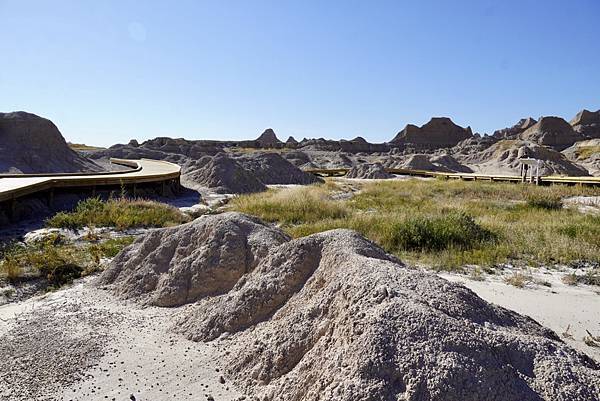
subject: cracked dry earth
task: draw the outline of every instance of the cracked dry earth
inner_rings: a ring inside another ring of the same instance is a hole
[[[237,400],[241,395],[229,381],[224,379],[220,360],[227,352],[217,341],[210,344],[193,342],[169,331],[171,317],[175,310],[155,307],[141,308],[128,302],[118,301],[110,294],[89,284],[89,279],[70,288],[15,304],[3,305],[0,309],[0,399],[8,401],[53,400],[138,400],[211,400]]]

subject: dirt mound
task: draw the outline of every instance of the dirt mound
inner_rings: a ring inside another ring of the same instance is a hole
[[[123,297],[138,298],[146,302],[179,304],[188,300],[198,302],[183,309],[175,328],[193,339],[207,341],[226,335],[229,339],[225,361],[228,375],[251,395],[259,396],[261,400],[480,400],[548,400],[595,401],[599,400],[600,368],[593,360],[567,346],[552,332],[531,319],[485,302],[468,289],[435,276],[406,269],[399,261],[356,233],[348,230],[334,230],[289,241],[283,233],[237,212],[206,216],[184,226],[151,232],[120,254],[100,279]]]
[[[218,193],[228,193],[232,194],[260,192],[266,190],[266,186],[253,174],[245,169],[236,161],[222,152],[212,157],[210,156],[205,156],[193,164],[186,166],[186,178],[188,185],[193,186],[197,185],[207,187]]]
[[[127,298],[138,297],[142,303],[163,306],[176,306],[195,301],[205,297],[223,294],[230,290],[242,276],[255,268],[259,259],[265,257],[269,248],[290,240],[287,236],[255,219],[233,213],[226,218],[218,216],[209,216],[178,227],[153,231],[117,256],[108,270],[100,277],[100,283],[114,283],[118,294]],[[214,261],[219,261],[218,265],[207,268]]]
[[[393,178],[394,176],[386,171],[383,165],[379,163],[364,163],[355,166],[350,169],[346,175],[346,178],[371,179],[384,179]]]
[[[431,159],[432,157],[431,155],[421,154],[415,154],[409,156],[406,160],[399,165],[399,168],[414,170],[436,171],[443,172],[452,172],[452,170],[442,165],[434,164]]]
[[[275,184],[299,184],[304,185],[324,181],[313,174],[304,172],[277,153],[252,153],[241,156],[236,159],[242,167],[250,172],[259,180],[264,184],[268,185]]]
[[[411,146],[417,148],[436,149],[434,148],[452,147],[461,141],[473,136],[473,134],[470,127],[464,128],[454,124],[450,118],[442,117],[434,117],[427,123],[420,127],[410,124],[408,125],[389,142],[393,144]]]
[[[573,130],[570,124],[560,117],[542,117],[538,122],[520,134],[520,139],[535,142],[541,145],[549,146],[557,150],[562,150],[572,145],[576,142],[584,139],[583,135]]]
[[[49,173],[90,172],[103,170],[100,166],[75,152],[70,148],[58,129],[50,120],[25,112],[15,112],[11,113],[0,113],[0,173]]]
[[[571,125],[575,131],[591,138],[600,138],[600,110],[593,112],[584,109],[575,116],[570,122]]]
[[[584,176],[590,175],[585,169],[570,161],[563,154],[545,146],[541,146],[536,143],[518,140],[502,140],[479,153],[463,157],[462,162],[468,165],[475,170],[481,172],[494,174],[499,173],[514,174],[518,175],[520,170],[519,158],[534,158],[542,161],[540,171],[542,175],[561,175]]]
[[[431,163],[441,168],[447,169],[453,172],[472,173],[473,171],[472,169],[464,165],[459,162],[453,157],[447,154],[443,154],[439,155],[436,155],[430,158]]]

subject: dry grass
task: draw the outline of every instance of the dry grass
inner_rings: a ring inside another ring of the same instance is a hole
[[[600,146],[580,146],[579,148],[578,146],[576,153],[578,161],[579,160],[586,159],[594,155],[595,154],[600,153]]]
[[[231,204],[232,208],[280,224],[291,236],[298,237],[335,228],[348,228],[356,230],[403,259],[446,269],[452,269],[471,264],[487,266],[510,262],[528,265],[567,263],[577,260],[600,261],[600,216],[585,215],[575,210],[560,207],[562,198],[578,195],[600,195],[600,189],[562,186],[539,187],[534,185],[412,179],[361,184],[361,191],[350,200],[333,200],[330,195],[339,192],[339,186],[331,181],[326,184],[237,197]]]
[[[46,279],[51,287],[56,287],[70,282],[74,279],[87,275],[99,270],[102,257],[113,257],[125,247],[132,243],[134,238],[129,236],[76,245],[62,242],[59,236],[54,234],[41,241],[25,245],[21,244],[15,244],[9,245],[0,250],[0,277],[12,281],[42,277]]]
[[[99,150],[104,149],[106,148],[94,146],[84,144],[72,143],[69,142],[68,145],[71,149],[78,151],[93,150]]]
[[[532,281],[532,277],[528,275],[526,275],[522,273],[515,273],[511,275],[504,278],[504,281],[508,284],[514,286],[518,288],[524,288],[526,284]]]

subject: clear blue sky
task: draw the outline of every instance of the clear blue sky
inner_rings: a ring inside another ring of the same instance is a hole
[[[525,116],[558,115],[570,119],[580,108],[600,109],[600,0],[542,1],[448,1],[310,1],[120,1],[0,0],[0,111],[26,110],[54,120],[68,140],[103,145],[161,136],[222,139],[254,138],[267,127],[273,127],[280,136],[346,138],[362,135],[371,141],[387,141],[407,123],[423,124],[432,116],[449,116],[457,123],[483,133],[504,127]]]

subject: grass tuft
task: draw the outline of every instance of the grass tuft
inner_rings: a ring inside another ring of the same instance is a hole
[[[79,229],[86,226],[103,227],[114,227],[120,230],[143,227],[163,227],[175,225],[188,221],[189,217],[182,213],[174,207],[153,201],[122,199],[110,199],[105,202],[98,198],[89,198],[78,203],[74,211],[70,212],[60,212],[46,221],[46,225],[50,227],[73,229]]]
[[[563,208],[563,203],[561,197],[550,193],[533,193],[528,195],[526,199],[526,203],[528,207],[549,210],[559,210]]]
[[[493,233],[477,224],[472,217],[463,212],[450,212],[447,214],[433,217],[425,216],[410,217],[405,220],[400,220],[394,223],[390,232],[390,237],[385,241],[392,249],[412,251],[438,251],[453,248],[459,250],[471,249],[495,238]]]

